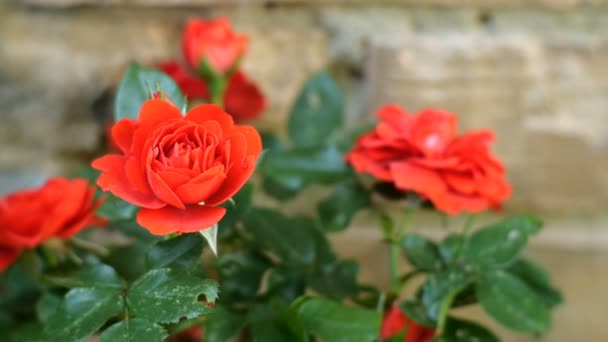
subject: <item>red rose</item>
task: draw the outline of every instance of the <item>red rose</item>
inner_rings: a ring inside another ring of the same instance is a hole
[[[420,325],[413,320],[412,320],[403,313],[399,307],[392,307],[386,314],[383,320],[381,328],[381,337],[383,341],[406,330],[404,342],[431,342],[435,332],[433,328],[427,327]]]
[[[192,75],[176,61],[167,61],[158,65],[158,68],[172,78],[185,96],[189,99],[199,99],[209,100],[209,93],[207,85],[205,81]]]
[[[244,35],[238,34],[232,31],[229,21],[225,18],[217,18],[219,19],[209,21],[198,19],[192,19],[187,22],[184,31],[182,45],[183,53],[188,64],[195,70],[199,69],[204,59],[214,71],[220,73],[225,73],[234,66],[243,55],[247,48],[248,38]]]
[[[0,250],[0,272],[9,266],[19,255],[22,249],[36,247],[50,238],[55,237],[66,239],[74,235],[88,226],[96,224],[102,224],[104,221],[94,215],[95,210],[102,202],[93,200],[95,188],[88,185],[87,181],[82,179],[70,180],[58,177],[48,180],[41,188],[21,190],[8,195],[0,200]]]
[[[194,108],[186,116],[182,116],[178,108],[163,99],[153,99],[145,102],[140,111],[138,120],[122,118],[112,129],[112,138],[122,153],[106,155],[94,161],[91,165],[102,172],[96,183],[103,189],[130,203],[142,207],[137,214],[137,222],[154,234],[161,235],[176,232],[194,232],[213,226],[224,216],[226,210],[219,206],[234,195],[251,176],[255,168],[257,159],[262,150],[260,134],[253,127],[234,125],[232,118],[216,105],[202,105]]]
[[[450,214],[457,214],[462,211],[473,213],[483,211],[489,207],[498,208],[510,195],[511,189],[505,178],[505,170],[501,162],[492,155],[488,147],[495,137],[491,131],[472,132],[457,136],[457,120],[454,114],[443,110],[427,109],[413,116],[394,104],[382,108],[378,113],[380,121],[375,130],[360,137],[345,159],[359,172],[368,172],[380,180],[394,183],[397,188],[406,191],[414,191],[431,201],[437,209]]]
[[[244,72],[238,71],[230,78],[224,98],[225,107],[227,112],[231,114],[237,122],[245,120],[253,119],[259,116],[266,107],[266,100],[264,96],[256,85],[248,79]]]
[[[224,97],[224,103],[227,111],[237,122],[258,117],[266,106],[266,100],[265,98],[255,83],[251,82],[243,72],[238,71],[229,79],[228,84]],[[201,99],[205,101],[210,101],[210,96],[206,82],[188,73],[188,71],[175,61],[167,61],[157,67],[171,77],[176,83],[187,98],[192,99]]]

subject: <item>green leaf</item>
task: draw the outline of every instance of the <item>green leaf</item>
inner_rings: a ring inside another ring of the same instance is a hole
[[[38,301],[36,305],[36,310],[37,316],[39,321],[43,323],[47,322],[58,310],[62,302],[62,298],[49,292],[45,292]]]
[[[153,93],[160,90],[180,109],[185,109],[187,103],[179,88],[173,80],[168,76],[160,71],[154,69],[141,67],[136,63],[131,63],[119,85],[117,91],[114,108],[114,119],[116,123],[123,118],[137,119],[142,105],[146,100],[150,99]]]
[[[440,244],[438,248],[439,253],[444,263],[448,265],[456,263],[460,257],[464,246],[465,240],[463,235],[459,234],[448,234]]]
[[[313,182],[323,184],[332,184],[345,179],[349,174],[349,170],[343,160],[344,158],[342,152],[334,145],[328,146],[300,149],[270,153],[261,167],[263,173],[274,179],[283,179],[288,178],[293,179],[298,178],[305,182]]]
[[[381,314],[375,311],[355,307],[345,306],[336,302],[321,299],[304,297],[299,299],[291,305],[291,309],[297,317],[298,321],[306,331],[317,336],[323,341],[376,341],[382,320]]]
[[[441,269],[442,264],[436,244],[429,240],[417,234],[409,234],[401,240],[400,244],[409,262],[415,267],[425,271],[432,271]]]
[[[95,262],[93,263],[87,263],[75,270],[66,274],[56,273],[49,273],[45,278],[54,284],[70,288],[84,287],[97,288],[107,288],[122,289],[126,287],[126,283],[116,272],[113,267],[100,263]]]
[[[102,205],[96,210],[96,214],[101,217],[113,222],[115,221],[132,220],[135,218],[136,213],[139,208],[126,202],[119,198],[109,193],[105,193],[106,198]]]
[[[517,259],[521,251],[525,248],[527,241],[527,228],[522,225],[516,225],[510,220],[506,220],[481,229],[475,232],[465,244],[463,252],[463,258],[465,262],[477,267],[493,269],[494,268],[504,268]]]
[[[455,297],[458,293],[466,288],[466,286],[472,282],[472,276],[460,269],[449,269],[436,273],[430,273],[422,288],[422,302],[426,309],[427,316],[436,322],[439,319],[441,307],[445,300]]]
[[[205,318],[204,325],[204,342],[222,342],[229,341],[239,335],[245,324],[245,316],[241,314],[230,311],[222,306],[216,306],[213,311]]]
[[[550,324],[549,312],[542,300],[522,281],[510,274],[503,271],[495,271],[484,275],[481,281],[477,283],[476,291],[477,297],[481,305],[486,312],[498,322],[511,329],[522,332],[534,334],[541,333],[547,330]]]
[[[449,317],[446,323],[444,331],[441,337],[438,338],[437,342],[496,342],[501,341],[493,333],[484,327],[474,322],[455,318]]]
[[[127,241],[126,245],[110,248],[110,254],[102,260],[112,266],[121,276],[129,281],[132,281],[138,278],[143,274],[149,270],[146,267],[146,257],[150,249],[157,241],[161,241],[161,237],[150,234],[147,230],[138,225],[135,221],[112,222],[108,228],[115,234],[119,235]]]
[[[283,341],[301,341],[305,342],[309,340],[300,339],[299,337],[292,332],[286,324],[280,321],[268,320],[263,320],[261,321],[256,321],[251,324],[251,333],[253,342]]]
[[[238,251],[231,253],[225,253],[220,255],[217,260],[217,266],[221,287],[222,298],[249,298],[254,296],[257,292],[260,286],[261,280],[264,273],[271,265],[268,261],[257,254],[250,251]]]
[[[306,282],[305,275],[297,269],[293,267],[283,266],[272,268],[268,278],[268,293],[278,296],[288,302],[291,302],[301,295],[303,295],[306,289]]]
[[[248,212],[243,221],[245,229],[251,236],[255,243],[263,248],[268,249],[287,263],[305,264],[310,263],[314,260],[315,252],[315,242],[309,230],[315,228],[304,225],[300,225],[294,226],[295,221],[288,219],[279,212],[268,209],[253,209]]]
[[[203,279],[184,273],[169,269],[154,269],[145,274],[132,285],[127,297],[127,301],[131,313],[140,318],[159,323],[174,323],[183,317],[190,319],[198,317],[211,311],[207,303],[214,303],[218,295],[217,284],[210,279]],[[200,298],[203,294],[205,298]]]
[[[44,327],[40,323],[36,322],[28,322],[16,328],[15,335],[15,341],[22,342],[47,342],[49,341],[48,337],[44,335]]]
[[[200,260],[204,244],[203,237],[199,234],[194,233],[190,234],[184,234],[164,241],[160,241],[150,248],[146,256],[146,263],[147,269],[165,268],[166,267],[177,270],[183,270],[190,271],[200,264]]]
[[[535,217],[527,215],[515,215],[504,220],[498,224],[507,226],[515,228],[529,236],[538,233],[541,229],[543,225],[542,221]]]
[[[233,198],[233,202],[230,201],[226,202],[225,206],[227,210],[226,214],[219,223],[220,235],[223,230],[230,226],[234,225],[248,210],[251,206],[253,198],[254,189],[254,185],[251,183],[246,183]]]
[[[358,289],[357,278],[359,267],[356,261],[344,261],[318,267],[309,279],[310,286],[317,292],[322,295],[332,299],[339,300],[355,295]]]
[[[55,314],[50,317],[45,324],[45,336],[51,337],[56,341],[72,341],[89,336],[100,328],[109,319],[121,313],[124,307],[123,298],[120,290],[112,288],[75,288],[68,292]]]
[[[130,318],[128,320],[117,322],[104,331],[100,336],[100,342],[139,342],[143,341],[148,342],[163,342],[168,335],[166,330],[162,326],[137,318]]]
[[[296,176],[282,177],[273,178],[275,177],[264,176],[262,180],[262,187],[265,193],[274,198],[282,201],[291,199],[297,195],[306,185],[303,179]]]
[[[248,312],[247,319],[254,331],[251,336],[257,341],[293,341],[308,342],[309,338],[297,320],[297,318],[291,310],[286,301],[276,297],[271,297],[270,300],[258,303]]]
[[[298,96],[290,112],[288,120],[288,134],[294,145],[301,147],[308,147],[321,145],[340,127],[343,121],[344,111],[344,101],[342,93],[333,79],[327,72],[320,72],[307,82]]]
[[[522,280],[542,299],[549,308],[551,308],[563,302],[563,296],[560,290],[551,286],[549,274],[542,266],[527,259],[520,259],[511,265],[508,271]]]
[[[346,228],[350,223],[353,216],[360,210],[367,207],[370,202],[369,195],[364,187],[358,184],[350,182],[338,185],[330,196],[320,202],[317,207],[322,227],[326,231],[340,231]]]

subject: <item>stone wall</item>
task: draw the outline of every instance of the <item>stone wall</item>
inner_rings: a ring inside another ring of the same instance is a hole
[[[0,192],[48,174],[66,172],[97,153],[102,131],[95,118],[106,90],[116,83],[129,60],[150,64],[177,54],[181,24],[189,16],[229,15],[237,28],[251,36],[251,49],[243,66],[262,87],[272,104],[259,126],[282,131],[285,114],[299,87],[314,71],[329,65],[349,96],[349,123],[373,120],[373,110],[385,102],[397,102],[412,110],[435,105],[458,112],[463,129],[494,128],[497,132],[496,152],[506,161],[516,193],[508,208],[569,214],[602,213],[608,209],[608,15],[608,0],[407,0],[403,1],[321,0],[239,0],[10,0],[0,3]]]

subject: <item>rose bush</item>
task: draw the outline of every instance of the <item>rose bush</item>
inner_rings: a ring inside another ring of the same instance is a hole
[[[183,233],[200,231],[217,224],[227,211],[220,205],[232,197],[242,187],[252,174],[262,149],[260,136],[253,127],[235,125],[231,117],[216,105],[203,105],[196,107],[183,116],[177,107],[162,98],[145,101],[141,109],[138,120],[122,119],[115,124],[112,130],[112,138],[123,154],[109,154],[94,161],[92,166],[102,172],[97,182],[101,188],[132,204],[142,207],[137,214],[137,222],[156,236],[178,232]]]
[[[38,189],[25,189],[0,200],[0,303],[0,335],[4,341],[82,341],[92,335],[101,342],[230,341],[381,341],[398,342],[499,341],[498,337],[479,324],[452,316],[453,309],[477,304],[497,322],[514,331],[538,336],[549,329],[551,308],[563,301],[545,269],[522,255],[527,242],[540,230],[542,222],[528,215],[514,215],[475,225],[475,213],[500,208],[511,192],[502,162],[489,150],[494,135],[491,130],[457,133],[457,115],[441,109],[427,109],[413,115],[392,104],[378,111],[379,121],[373,130],[344,130],[345,102],[341,90],[328,72],[321,71],[305,83],[289,111],[285,134],[260,133],[253,127],[233,123],[254,117],[265,107],[265,98],[238,67],[246,48],[246,37],[233,32],[225,19],[207,21],[196,19],[186,24],[183,39],[186,68],[174,61],[149,69],[132,62],[118,86],[114,103],[111,152],[93,161],[81,174],[99,190],[82,179],[54,178]],[[340,258],[332,247],[331,233],[346,231],[354,223],[379,227],[378,242],[386,245],[388,279],[375,278],[371,284],[360,282],[358,261]],[[419,212],[434,213],[464,214],[464,225],[442,218],[444,236],[432,240],[410,230]],[[297,198],[314,207],[294,209],[289,202]],[[104,219],[104,229],[84,230]]]

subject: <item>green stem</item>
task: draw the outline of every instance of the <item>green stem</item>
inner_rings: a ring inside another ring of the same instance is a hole
[[[109,251],[108,249],[102,246],[82,239],[73,237],[69,241],[72,245],[85,250],[102,257],[108,256],[110,252]]]
[[[459,290],[452,291],[442,302],[440,307],[438,324],[436,329],[435,336],[441,336],[444,330],[448,315],[448,312],[455,297],[461,289],[457,289]]]
[[[468,234],[470,230],[474,225],[475,221],[477,217],[475,214],[470,214],[465,222],[463,229],[463,234],[464,236],[468,235]]]
[[[397,295],[401,292],[401,288],[406,284],[401,282],[399,275],[400,242],[406,234],[409,227],[415,215],[416,210],[418,206],[414,205],[407,209],[402,219],[397,228],[393,230],[390,247],[390,270],[392,291]]]
[[[224,108],[224,96],[227,86],[227,79],[222,75],[217,75],[210,78],[209,81],[209,85],[211,96],[211,102],[223,108]]]

